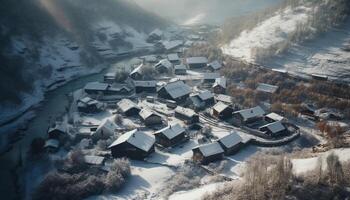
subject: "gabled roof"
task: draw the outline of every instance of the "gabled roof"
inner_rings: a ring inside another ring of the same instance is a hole
[[[100,132],[102,130],[107,131],[111,134],[115,133],[116,130],[120,128],[120,127],[108,119],[104,121],[98,126],[98,127],[95,132],[92,132],[91,135],[95,135],[93,134]]]
[[[108,147],[110,148],[116,146],[122,143],[127,142],[132,145],[144,151],[148,152],[154,144],[155,143],[155,139],[153,135],[150,135],[144,132],[143,132],[136,129],[125,133],[122,135]]]
[[[150,117],[154,115],[159,117],[161,117],[150,110],[148,109],[142,109],[139,113],[140,117],[144,120],[145,120]]]
[[[226,148],[230,148],[233,147],[238,144],[242,142],[244,140],[236,133],[230,133],[230,134],[224,137],[219,140],[221,144],[223,144]]]
[[[169,61],[179,61],[180,59],[177,53],[173,53],[175,54],[168,54],[168,56],[167,57]]]
[[[247,120],[255,117],[262,117],[265,113],[265,111],[259,106],[256,107],[247,109],[238,111],[234,113],[238,113],[245,119],[243,120]]]
[[[226,109],[230,107],[228,105],[223,103],[224,102],[219,102],[217,103],[213,106],[213,109],[220,113]]]
[[[168,70],[172,68],[173,65],[172,64],[168,59],[163,59],[159,61],[155,66],[155,68],[157,68],[161,66],[163,66],[168,69]]]
[[[159,134],[161,133],[165,135],[168,139],[172,139],[181,134],[185,132],[185,129],[181,126],[178,124],[174,124],[176,125],[170,125],[160,130],[155,132],[155,134]]]
[[[154,55],[149,55],[141,57],[142,58],[147,62],[156,62],[157,61],[157,57]]]
[[[204,91],[199,93],[198,96],[202,101],[208,100],[209,99],[214,98],[214,96],[210,91],[206,90]]]
[[[163,32],[159,29],[158,28],[154,30],[148,35],[156,35],[160,37],[163,35]]]
[[[134,69],[133,70],[130,74],[131,75],[137,73],[142,74],[142,70],[143,64],[140,64],[139,66]]]
[[[63,133],[66,133],[67,130],[66,127],[62,124],[59,123],[54,126],[56,127],[53,127],[49,128],[48,133],[52,132],[53,131],[57,130]]]
[[[178,47],[182,45],[183,43],[183,41],[179,40],[175,40],[173,41],[166,41],[162,42],[163,47],[167,50],[170,50]]]
[[[90,98],[91,97],[85,97],[83,98],[78,100],[78,102],[85,103],[83,104],[87,104],[94,99]]]
[[[175,109],[175,113],[176,112],[189,117],[193,117],[193,116],[197,115],[196,112],[191,109],[182,107],[181,106],[177,106]]]
[[[86,90],[95,90],[102,91],[107,90],[110,85],[106,83],[94,82],[89,82],[89,84],[88,82],[84,88]]]
[[[267,115],[265,116],[273,120],[277,121],[281,121],[285,118],[284,117],[279,115],[276,113],[272,113],[274,112],[270,113]]]
[[[268,129],[273,133],[277,133],[286,129],[280,121],[276,121],[278,122],[275,122],[265,125],[259,128],[261,129],[266,127]]]
[[[135,103],[128,99],[123,99],[117,103],[118,107],[120,108],[122,112],[126,112],[131,109],[134,108],[140,109],[139,108],[136,104],[137,103]]]
[[[166,85],[163,87],[169,94],[173,99],[175,99],[179,97],[187,95],[191,93],[191,88],[182,81],[174,81],[176,82],[171,82]]]
[[[135,87],[156,87],[157,83],[156,81],[133,81]]]
[[[221,78],[216,78],[215,80],[215,84],[214,82],[213,87],[220,86],[223,88],[226,88],[226,78],[224,77],[219,77]]]
[[[186,59],[186,63],[189,64],[206,64],[208,63],[208,59],[204,57],[190,57]]]
[[[182,64],[180,65],[175,65],[174,69],[177,70],[187,70],[186,66]]]
[[[230,104],[232,104],[232,97],[228,95],[226,95],[220,94],[216,96],[216,100],[219,101]]]
[[[214,61],[208,64],[208,67],[209,65],[212,69],[217,70],[221,68],[222,68],[222,64],[218,61],[216,61],[218,60]]]
[[[279,86],[276,86],[268,84],[263,83],[259,83],[257,89],[258,91],[270,93],[275,93],[277,91],[278,87]]]
[[[115,72],[109,72],[105,74],[104,77],[107,78],[113,78],[117,75],[116,74]]]
[[[220,74],[218,73],[204,73],[203,75],[203,79],[208,79],[212,80],[215,79],[220,78]]]
[[[197,149],[198,148],[201,153],[206,157],[218,154],[224,153],[224,151],[221,146],[218,142],[214,142],[212,143],[203,145],[196,148],[194,149]]]
[[[105,159],[105,158],[101,156],[85,155],[84,158],[85,163],[93,165],[101,165]]]

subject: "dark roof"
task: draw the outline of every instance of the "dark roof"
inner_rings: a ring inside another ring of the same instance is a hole
[[[277,133],[286,129],[280,121],[276,121],[278,122],[272,122],[274,123],[267,124],[261,127],[260,128],[260,129],[265,128],[269,129],[272,133]]]
[[[218,60],[214,61],[208,64],[212,69],[217,70],[221,68],[222,66],[222,64],[218,61],[216,61]]]
[[[154,144],[155,143],[155,139],[153,135],[146,134],[145,132],[139,131],[136,129],[125,133],[122,135],[108,147],[110,148],[116,146],[122,143],[127,142],[132,145],[138,148],[147,152],[149,151]]]
[[[175,99],[179,97],[187,95],[191,93],[191,88],[182,81],[174,81],[176,82],[171,82],[166,85],[163,87],[169,94],[173,99]]]
[[[159,61],[155,66],[155,68],[160,68],[158,67],[163,66],[168,69],[168,70],[172,68],[173,64],[167,59],[163,59]]]
[[[155,81],[133,81],[135,87],[156,87],[157,82]]]
[[[218,142],[213,142],[213,143],[202,145],[196,148],[193,149],[199,149],[199,150],[203,155],[204,156],[206,157],[218,154],[224,153],[224,151],[221,146]]]
[[[203,79],[209,79],[213,80],[219,78],[220,76],[220,74],[218,73],[206,73],[204,74],[203,75]]]
[[[219,140],[221,144],[225,146],[226,148],[230,148],[233,147],[238,144],[242,142],[243,141],[241,137],[236,133],[230,133],[230,134],[224,137]]]
[[[198,96],[202,101],[208,100],[209,99],[214,98],[214,96],[210,91],[206,90],[204,91],[199,93]]]
[[[176,125],[170,125],[160,130],[155,132],[155,134],[159,134],[161,133],[165,135],[168,139],[172,139],[181,134],[185,132],[185,129],[181,126],[178,124],[174,124]]]

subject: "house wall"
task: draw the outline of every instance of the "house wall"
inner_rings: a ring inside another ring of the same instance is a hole
[[[140,111],[140,109],[136,108],[132,108],[123,114],[127,115],[125,116],[133,116],[138,115],[138,114]]]
[[[226,93],[226,89],[218,85],[217,86],[213,88],[213,92],[217,94],[225,94]]]
[[[205,63],[198,63],[196,64],[188,64],[188,66],[190,69],[194,69],[203,68],[207,66],[207,64]]]
[[[111,150],[112,155],[114,158],[127,157],[132,159],[141,160],[145,158],[150,154],[154,152],[154,146],[147,152],[137,148],[126,142],[119,145],[112,147]]]
[[[139,87],[135,87],[135,92],[138,93],[146,92],[147,93],[155,93],[156,91],[156,87],[143,87],[137,86]]]
[[[180,143],[184,140],[185,136],[185,133],[183,133],[170,140],[166,136],[161,133],[155,135],[156,140],[156,144],[157,143],[163,146],[164,147],[169,147]]]
[[[150,126],[155,125],[162,124],[162,120],[161,117],[154,115],[155,116],[148,117],[148,118],[144,120],[144,122],[146,126]]]

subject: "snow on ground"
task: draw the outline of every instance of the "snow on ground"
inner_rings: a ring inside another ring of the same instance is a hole
[[[323,163],[322,166],[326,167],[326,160],[327,156],[333,153],[338,156],[340,161],[343,162],[350,161],[350,148],[345,148],[343,149],[337,149],[322,153],[315,157],[302,159],[292,159],[293,168],[294,172],[296,175],[300,175],[304,173],[307,173],[308,171],[316,169],[316,168],[318,165],[319,159],[321,159]]]
[[[218,189],[220,187],[224,185],[226,183],[213,183],[211,184],[205,185],[199,188],[187,191],[180,191],[175,193],[170,196],[169,195],[169,200],[198,200],[202,199],[203,195],[204,195],[207,193],[211,193]]]
[[[305,7],[300,7],[293,9],[289,7],[283,10],[276,12],[275,15],[267,19],[262,22],[256,27],[251,30],[247,31],[243,31],[240,36],[232,40],[231,43],[222,47],[223,52],[236,58],[240,58],[247,61],[254,61],[255,50],[260,49],[266,49],[277,45],[282,43],[287,40],[288,36],[294,32],[297,28],[297,24],[306,23],[310,14],[310,9]]]

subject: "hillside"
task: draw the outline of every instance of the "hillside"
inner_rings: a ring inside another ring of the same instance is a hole
[[[105,0],[101,1],[87,0],[56,0],[52,1],[46,0],[4,0],[0,6],[0,59],[1,65],[0,72],[0,97],[1,107],[0,124],[42,100],[44,92],[54,88],[74,78],[102,70],[99,66],[106,65],[107,60],[116,57],[119,53],[128,52],[151,47],[145,41],[147,33],[158,27],[166,26],[166,22],[154,15],[143,10],[134,3],[124,0]]]

